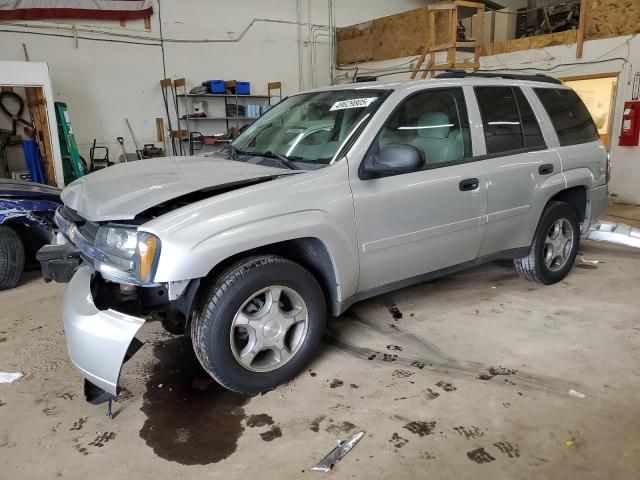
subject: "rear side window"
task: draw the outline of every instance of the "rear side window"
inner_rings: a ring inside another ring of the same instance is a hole
[[[487,154],[492,154],[522,149],[524,144],[518,111],[512,89],[508,87],[474,87],[481,114],[485,136]]]
[[[546,146],[538,122],[530,105],[520,88],[514,88],[515,96],[520,115],[523,134],[524,136],[524,144],[526,148],[544,147]]]
[[[533,112],[526,98],[520,88],[504,87],[494,87],[475,87],[475,91],[481,113],[484,129],[487,154],[494,154],[515,151],[527,148],[537,148],[545,146],[540,128]]]
[[[557,134],[561,146],[566,146],[595,141],[599,139],[597,128],[590,115],[587,109],[579,97],[573,90],[567,89],[538,88],[534,89],[549,116]]]

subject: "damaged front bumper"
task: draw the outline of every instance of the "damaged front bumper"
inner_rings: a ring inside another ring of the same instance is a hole
[[[96,307],[91,290],[91,281],[94,269],[89,265],[82,265],[77,269],[65,291],[63,309],[63,319],[68,351],[71,361],[88,381],[113,397],[118,395],[118,382],[122,366],[143,344],[134,337],[144,323],[144,319],[112,310],[100,310]]]

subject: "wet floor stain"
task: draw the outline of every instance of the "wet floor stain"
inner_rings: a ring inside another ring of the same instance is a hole
[[[356,429],[357,427],[356,425],[348,421],[344,421],[337,423],[331,423],[326,429],[327,432],[338,435],[348,433],[351,431]]]
[[[274,425],[268,431],[261,433],[260,434],[260,438],[261,437],[263,441],[269,442],[277,438],[283,437],[282,436],[282,432],[280,427],[276,425]]]
[[[479,448],[466,453],[467,457],[474,462],[479,464],[490,463],[496,460],[493,456],[486,452],[484,448]]]
[[[393,319],[397,321],[398,320],[403,318],[403,314],[400,310],[396,304],[392,304],[392,305],[388,307],[388,310],[391,314]]]
[[[498,367],[491,367],[485,372],[480,373],[477,378],[481,380],[489,380],[497,376],[504,376],[515,375],[517,372],[517,370],[510,369],[500,366]]]
[[[155,358],[151,365],[151,374],[147,382],[141,409],[147,418],[139,434],[160,458],[186,465],[204,465],[218,462],[228,457],[236,450],[238,441],[244,430],[245,411],[244,407],[252,397],[228,391],[211,381],[209,376],[200,365],[193,351],[190,341],[187,337],[178,337],[156,343],[153,350]]]
[[[314,432],[319,432],[320,424],[326,417],[327,416],[322,415],[313,419],[310,424],[309,428]]]
[[[338,379],[333,379],[333,380],[330,385],[330,388],[335,389],[333,388],[338,388],[344,385],[344,383],[342,380]]]
[[[446,392],[452,392],[457,390],[457,386],[456,388],[452,383],[441,380],[436,383],[436,386],[440,388]]]
[[[274,423],[272,417],[266,414],[254,414],[249,417],[246,422],[246,426],[251,428],[258,427],[268,426]]]
[[[436,421],[430,421],[426,422],[424,421],[411,421],[402,427],[412,433],[420,436],[421,437],[429,435],[432,433],[436,426]]]

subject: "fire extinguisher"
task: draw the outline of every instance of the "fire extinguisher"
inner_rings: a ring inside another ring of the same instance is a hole
[[[625,102],[623,113],[623,118],[621,131],[619,139],[619,146],[639,146],[640,126],[640,101],[635,101],[633,102]]]

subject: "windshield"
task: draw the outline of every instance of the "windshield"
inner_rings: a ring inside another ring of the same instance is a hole
[[[307,93],[287,98],[275,106],[242,133],[232,144],[233,150],[240,155],[264,156],[279,159],[301,169],[316,168],[330,164],[344,143],[348,141],[353,131],[368,118],[379,105],[385,92],[381,90],[336,90],[330,91]]]

